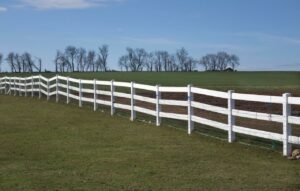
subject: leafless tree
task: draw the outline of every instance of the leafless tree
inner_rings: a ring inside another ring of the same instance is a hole
[[[7,63],[8,63],[11,70],[11,72],[16,72],[15,61],[15,53],[14,52],[10,52],[7,56],[6,59]]]
[[[28,52],[26,52],[22,55],[23,63],[24,63],[23,68],[23,72],[33,72],[34,62],[32,59],[31,53],[30,55]]]
[[[146,70],[152,72],[154,70],[155,62],[156,62],[154,53],[152,52],[150,53],[149,53],[147,57],[147,61],[145,63]]]
[[[102,45],[102,47],[99,47],[99,51],[98,64],[100,65],[97,65],[97,72],[99,67],[102,71],[106,72],[108,68],[107,67],[107,61],[109,49],[108,50],[108,45]]]
[[[35,62],[33,66],[36,70],[36,71],[41,72],[42,68],[42,59],[38,57],[35,57],[37,62],[37,65]]]
[[[127,55],[126,55],[128,59],[128,63],[130,70],[135,72],[138,71],[142,71],[147,57],[147,54],[145,50],[144,49],[136,48],[138,49],[127,48]]]
[[[17,53],[15,54],[14,55],[14,62],[15,68],[17,72],[23,72],[21,71],[25,72],[25,61],[23,59],[22,55],[20,55]]]
[[[65,54],[58,50],[57,49],[56,56],[54,62],[55,62],[55,66],[56,72],[63,72],[68,71],[70,65],[69,61],[66,57]]]
[[[233,54],[230,56],[230,62],[229,63],[233,70],[237,69],[235,68],[238,67],[240,65],[239,58],[239,57]]]
[[[59,70],[60,64],[59,60],[60,61],[61,52],[58,50],[56,52],[55,60],[54,58],[55,68],[55,69],[56,74]]]
[[[88,50],[87,59],[86,71],[91,71],[91,69],[94,73],[95,69],[95,59],[96,55],[95,51],[91,50],[89,52]]]
[[[177,50],[176,54],[179,67],[180,67],[181,71],[188,71],[190,62],[188,62],[189,56],[187,50],[184,48],[180,48],[182,49]]]
[[[82,72],[83,71],[84,71],[86,56],[86,50],[83,48],[78,48],[77,51],[76,59],[77,65],[77,70]]]
[[[65,50],[65,54],[67,59],[69,60],[70,66],[70,71],[74,72],[75,69],[74,62],[77,52],[77,51],[76,47],[72,46],[68,46]]]
[[[239,58],[235,55],[234,54],[230,55],[228,53],[224,52],[220,52],[216,54],[208,54],[200,59],[199,64],[203,66],[206,71],[223,71],[230,67],[234,70],[239,64]]]
[[[162,66],[163,62],[162,55],[162,51],[157,51],[154,53],[155,59],[155,71],[158,72],[162,71]]]
[[[121,71],[123,71],[123,67],[127,73],[128,70],[129,72],[129,67],[130,69],[129,64],[129,60],[128,55],[123,55],[125,56],[121,56],[119,59],[119,63],[118,61],[119,65],[120,69],[121,67]]]

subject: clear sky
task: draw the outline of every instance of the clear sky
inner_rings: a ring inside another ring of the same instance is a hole
[[[54,69],[53,61],[57,49],[63,50],[68,44],[89,49],[94,49],[103,44],[108,44],[110,49],[109,62],[109,68],[117,69],[118,58],[125,53],[125,47],[144,48],[148,51],[157,50],[166,50],[174,52],[181,47],[185,47],[193,57],[198,59],[208,53],[214,53],[218,51],[225,51],[239,55],[241,62],[240,70],[300,70],[300,0],[295,0],[0,0],[0,51],[6,55],[9,51],[22,52],[27,51],[43,59],[44,66],[49,69]]]

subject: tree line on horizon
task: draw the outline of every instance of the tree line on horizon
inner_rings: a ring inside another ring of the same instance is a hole
[[[102,45],[102,46],[98,48],[98,52],[91,50],[88,51],[84,48],[77,48],[74,46],[67,46],[63,52],[59,50],[57,50],[54,62],[55,64],[55,72],[97,72],[101,71],[105,72],[109,70],[107,60],[109,51],[108,46],[109,45]]]
[[[189,55],[188,51],[184,48],[180,48],[174,53],[170,53],[167,51],[163,50],[148,52],[142,48],[137,48],[135,49],[128,47],[125,54],[120,57],[118,61],[118,65],[121,71],[132,72],[144,71],[155,72],[160,72],[164,71],[173,72],[189,72],[196,71],[198,66],[203,67],[205,71],[221,71],[230,70],[235,71],[240,64],[239,57],[234,54],[229,54],[225,52],[219,52],[215,54],[208,54],[202,57],[198,60]],[[87,50],[84,48],[72,46],[67,46],[63,51],[57,50],[54,60],[55,70],[56,73],[61,72],[104,72],[111,71],[108,66],[108,62],[107,61],[109,53],[109,49],[108,45],[101,45],[97,51],[93,50]],[[5,59],[4,58],[3,54],[0,53],[0,73],[2,62],[5,60],[11,72],[30,72],[28,73],[37,72],[42,72],[42,59],[34,56],[27,52],[21,54],[10,52]]]
[[[5,59],[12,73],[15,72],[15,73],[28,72],[30,73],[35,72],[41,72],[42,70],[42,59],[38,57],[33,57],[30,53],[26,52],[25,52],[22,54],[17,53],[13,52],[10,52]],[[3,57],[4,57],[2,53],[0,53],[0,73],[1,71],[1,66],[3,61]]]
[[[239,64],[239,57],[233,54],[229,54],[225,52],[219,52],[216,54],[208,54],[204,56],[199,60],[195,59],[189,55],[188,51],[184,48],[179,49],[173,54],[163,50],[159,51],[149,52],[142,48],[138,48],[134,49],[129,47],[126,50],[126,54],[119,58],[119,66],[122,71],[134,71],[132,72],[141,71],[151,71],[159,72],[163,71],[178,72],[178,71],[187,72],[195,71],[198,65],[202,66],[206,71],[224,71],[229,68],[230,68],[234,71]]]

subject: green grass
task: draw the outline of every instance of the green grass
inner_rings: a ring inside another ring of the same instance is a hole
[[[134,81],[138,83],[150,84],[155,85],[155,84],[168,85],[185,86],[188,84],[192,84],[199,87],[222,90],[233,89],[239,91],[247,92],[260,91],[258,92],[275,91],[284,92],[288,91],[297,93],[300,89],[300,72],[192,72],[188,73],[184,72],[163,72],[159,73],[153,72],[108,72],[106,73],[100,72],[98,73],[69,73],[59,74],[62,75],[69,76],[77,78],[105,80],[128,81]],[[42,74],[48,76],[52,76],[55,74],[53,73]]]
[[[195,133],[189,136],[184,132],[163,125],[159,127],[139,122],[130,122],[129,119],[116,116],[112,117],[106,112],[93,112],[90,107],[79,108],[75,106],[22,97],[5,96],[0,95],[0,190],[131,190],[283,190],[300,190],[300,168],[299,161],[290,161],[282,157],[280,153],[268,150],[242,145],[238,143],[230,144],[224,141],[203,136]]]

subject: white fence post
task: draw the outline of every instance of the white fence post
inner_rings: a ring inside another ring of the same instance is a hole
[[[136,113],[134,109],[135,102],[134,97],[135,93],[134,82],[131,82],[131,121],[134,121],[136,118]]]
[[[98,108],[97,101],[97,88],[98,90],[97,86],[96,79],[94,79],[94,111],[97,111],[97,106]]]
[[[41,75],[39,75],[39,99],[41,99]]]
[[[161,86],[157,85],[156,86],[156,125],[159,126],[160,126],[161,122],[160,113],[161,107],[159,103],[159,101],[161,98],[161,94],[159,90],[159,87]]]
[[[24,82],[25,92],[25,97],[27,97],[27,82],[26,78],[24,78]]]
[[[16,96],[16,79],[14,77],[14,96]]]
[[[19,87],[18,85],[19,89],[19,96],[23,95],[21,93],[21,81],[19,77]]]
[[[288,118],[291,114],[291,106],[292,105],[288,104],[288,97],[292,94],[286,93],[284,94],[283,95],[283,130],[283,155],[286,156],[290,156],[291,154],[292,149],[292,145],[290,144],[288,139],[291,134],[292,129],[291,124],[288,123]]]
[[[81,79],[79,79],[79,107],[82,107],[82,86]]]
[[[232,111],[235,107],[235,101],[236,100],[232,99],[232,93],[234,93],[234,91],[233,90],[229,90],[228,93],[228,142],[233,143],[231,142],[235,141],[235,133],[233,131],[233,127],[235,124],[235,116],[232,115]]]
[[[11,95],[12,89],[11,91],[11,86],[12,82],[11,81],[11,77],[9,77],[9,95]]]
[[[70,91],[69,84],[70,86],[69,77],[67,77],[67,78],[67,104],[69,104],[70,100],[69,95]]]
[[[194,122],[192,121],[193,111],[192,103],[193,99],[193,93],[191,91],[191,87],[193,86],[189,85],[188,85],[187,89],[188,95],[187,94],[188,98],[187,100],[188,102],[188,134],[191,134],[194,129]]]
[[[7,94],[7,87],[6,82],[7,84],[7,79],[5,77],[4,88],[4,93]]]
[[[34,86],[33,75],[31,78],[31,87],[32,91],[31,94],[33,98],[34,96]]]
[[[50,93],[49,83],[49,79],[47,79],[47,100],[51,99],[50,98],[50,94],[49,91]]]
[[[114,93],[115,89],[114,84],[114,80],[111,80],[111,115],[114,115],[115,111],[114,104],[115,99],[114,101]]]
[[[2,94],[3,81],[1,78],[0,83],[0,93]]]
[[[59,93],[59,89],[58,82],[59,82],[58,75],[56,75],[56,102],[60,101],[59,100],[59,94],[58,91]]]
[[[5,86],[5,79],[1,79],[1,95],[2,93],[3,95],[4,91],[2,88],[6,87]]]

